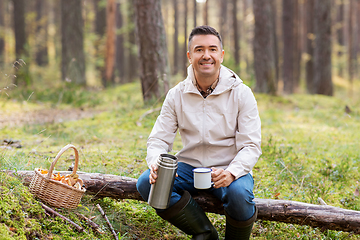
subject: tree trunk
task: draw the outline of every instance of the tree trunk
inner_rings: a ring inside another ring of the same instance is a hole
[[[45,13],[47,1],[37,0],[36,0],[35,4],[36,12],[36,26],[37,24],[36,31],[36,57],[35,55],[36,63],[40,66],[46,66],[48,63],[48,50],[47,46],[48,36],[48,21],[47,17]]]
[[[206,0],[203,7],[203,21],[204,25],[208,25],[208,4],[209,0]]]
[[[358,4],[353,1],[355,0],[349,0],[349,11],[348,18],[349,16],[348,31],[348,72],[349,80],[351,85],[351,89],[353,86],[353,82],[355,74],[356,62],[355,44],[355,26],[354,21],[356,10],[355,6]]]
[[[93,44],[94,44],[95,52],[95,60],[96,58],[95,65],[96,69],[99,73],[100,77],[98,78],[101,79],[101,84],[103,84],[103,80],[105,79],[105,61],[104,63],[105,55],[105,40],[106,22],[107,18],[106,17],[106,1],[102,0],[93,0],[94,9],[95,13],[94,28],[96,36],[95,37]]]
[[[283,14],[282,18],[283,36],[283,45],[284,43],[283,52],[283,77],[282,75],[284,85],[283,89],[284,93],[288,94],[292,94],[294,91],[294,57],[295,41],[293,32],[294,28],[294,1],[298,0],[291,1],[287,0],[283,0]]]
[[[193,0],[193,17],[194,29],[197,25],[197,1],[195,0]]]
[[[220,22],[220,32],[222,39],[223,44],[225,47],[225,40],[227,36],[227,5],[227,0],[220,0],[220,10],[219,14]]]
[[[239,0],[232,0],[233,6],[232,6],[233,28],[234,46],[234,56],[236,68],[234,70],[238,73],[240,73],[240,44],[239,44],[241,41],[240,37],[239,32],[241,32],[238,25],[238,20],[237,13],[238,15],[237,2]]]
[[[13,17],[14,21],[15,43],[15,51],[17,60],[14,64],[15,69],[16,73],[16,77],[14,79],[14,84],[19,85],[30,85],[31,81],[29,70],[29,58],[27,49],[27,38],[25,30],[25,4],[24,0],[13,0]]]
[[[103,87],[107,87],[114,84],[114,72],[115,58],[116,48],[115,43],[116,37],[115,39],[116,27],[116,4],[115,0],[107,0],[106,15],[106,43],[105,66],[105,75],[103,79]]]
[[[307,0],[306,5],[306,21],[307,29],[306,36],[307,34],[306,53],[306,61],[305,65],[306,71],[306,83],[307,91],[312,94],[315,93],[314,80],[314,51],[315,43],[314,22],[314,10],[315,12],[314,0]]]
[[[173,1],[174,19],[174,25],[173,44],[174,49],[173,54],[173,73],[174,75],[178,73],[179,57],[179,51],[178,34],[178,30],[179,26],[178,21],[178,0],[171,0]]]
[[[261,199],[255,198],[254,201],[258,210],[258,219],[304,225],[308,225],[312,227],[319,227],[323,230],[328,229],[332,230],[352,232],[360,234],[360,212],[358,211],[343,209],[326,205],[317,205],[293,201],[283,200]],[[95,173],[90,173],[76,172],[84,182],[86,190],[86,194],[94,195],[99,198],[105,197],[109,197],[117,199],[128,199],[143,200],[136,188],[136,179],[114,175]],[[224,214],[222,203],[218,198],[203,192],[192,196],[205,211],[220,214]],[[17,171],[15,172],[7,172],[23,179],[24,185],[29,186],[34,172],[32,171]],[[60,172],[61,175],[69,174],[72,172]]]
[[[5,24],[4,20],[5,8],[4,0],[0,0],[0,68],[3,69],[5,60],[5,33]]]
[[[246,65],[246,72],[247,76],[250,76],[251,69],[250,64],[249,56],[249,52],[253,52],[248,50],[251,49],[251,44],[249,38],[249,27],[246,21],[248,15],[249,9],[248,0],[244,0],[243,3],[243,17],[242,22],[243,24],[242,33],[244,37],[243,38],[245,45],[243,53],[244,58]]]
[[[293,91],[294,91],[299,87],[300,83],[300,62],[301,58],[300,41],[300,13],[299,0],[293,0],[294,7],[293,26],[293,31],[292,31],[294,43],[293,56],[294,54],[293,71]]]
[[[85,70],[85,62],[83,42],[83,30],[82,7],[82,0],[61,0],[61,31],[62,59],[61,63],[62,77],[63,80],[68,81],[81,85],[86,85]]]
[[[337,8],[337,27],[336,32],[338,44],[337,58],[338,64],[338,75],[342,77],[344,76],[344,64],[342,59],[344,54],[345,41],[344,38],[344,0],[340,0],[338,5]]]
[[[314,89],[316,94],[320,94],[332,96],[333,94],[332,74],[331,69],[332,66],[331,61],[331,1],[315,1],[315,12],[314,17],[315,21],[314,26],[315,37],[314,60],[314,69],[317,69],[314,73]]]
[[[269,94],[276,95],[276,90],[277,88],[275,78],[276,70],[275,65],[273,43],[273,35],[271,13],[271,3],[266,0],[254,0],[253,4],[255,19],[254,51],[254,60],[256,83],[255,91]]]
[[[119,81],[120,83],[124,83],[128,82],[125,78],[125,64],[124,43],[124,34],[122,33],[123,23],[123,17],[121,9],[121,4],[117,2],[116,7],[116,30],[117,28],[116,35],[116,48],[115,46],[116,52],[116,67],[115,71],[118,77],[119,77]]]
[[[129,81],[129,82],[133,82],[139,75],[139,71],[138,52],[136,40],[136,28],[135,24],[136,20],[135,11],[135,2],[130,0],[130,4],[128,1],[128,22],[132,23],[134,23],[129,25],[128,32],[128,40],[127,45],[129,50],[128,53],[127,60],[128,58],[127,71],[127,77]]]
[[[188,3],[187,5],[188,0],[184,0],[183,5],[184,3],[184,37],[185,39],[184,44],[183,59],[183,66],[182,68],[183,72],[183,76],[186,77],[187,75],[187,71],[188,61],[187,54],[185,54],[187,51],[187,44],[188,38],[187,40],[188,35],[187,31],[187,27],[188,21],[187,23],[188,13]]]
[[[273,40],[274,38],[273,45],[274,52],[275,70],[275,80],[276,86],[278,85],[279,77],[279,71],[280,73],[279,66],[279,48],[278,44],[277,27],[277,1],[271,1],[271,7],[272,19],[271,19],[273,27],[272,30]]]
[[[136,0],[135,3],[136,21],[140,56],[139,59],[141,70],[141,79],[143,98],[145,102],[146,102],[154,98],[156,99],[160,97],[159,82],[164,84],[166,92],[168,87],[167,76],[167,71],[168,67],[166,43],[166,37],[162,18],[160,0]]]

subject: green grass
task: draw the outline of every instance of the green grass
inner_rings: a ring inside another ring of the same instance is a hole
[[[336,84],[337,94],[333,97],[300,94],[274,97],[256,93],[262,124],[262,155],[254,170],[255,187],[254,191],[256,198],[284,199],[316,204],[319,196],[329,205],[355,210],[360,210],[360,198],[354,194],[356,189],[360,187],[360,175],[359,171],[360,155],[359,143],[360,135],[360,102],[358,98],[349,98],[343,85]],[[22,148],[0,148],[0,159],[1,169],[32,170],[36,167],[48,168],[57,152],[66,144],[71,143],[78,147],[80,154],[80,162],[79,171],[96,172],[126,176],[137,178],[147,167],[145,162],[146,150],[146,140],[160,111],[155,111],[142,118],[143,114],[147,111],[161,106],[161,99],[145,106],[142,101],[140,83],[132,83],[104,90],[73,88],[66,84],[54,85],[50,90],[44,86],[36,88],[7,90],[8,96],[0,92],[0,115],[13,112],[21,114],[41,109],[63,109],[80,108],[97,113],[92,117],[58,123],[24,124],[10,127],[5,125],[0,129],[0,140],[5,139],[21,140]],[[16,180],[1,173],[0,178],[0,196],[10,198],[13,215],[6,215],[6,210],[0,208],[0,215],[8,217],[0,219],[0,235],[13,239],[21,239],[30,234],[38,234],[56,239],[111,239],[112,237],[105,223],[94,206],[98,203],[102,205],[119,236],[123,239],[187,239],[188,237],[157,216],[152,208],[145,203],[133,200],[94,199],[90,196],[85,196],[82,201],[82,206],[76,210],[88,216],[95,216],[95,220],[107,233],[103,235],[96,235],[91,229],[87,230],[88,235],[75,232],[70,226],[57,219],[29,214],[22,201],[16,202],[25,193],[31,209],[40,209],[36,202]],[[360,239],[360,236],[336,231],[323,231],[306,226],[280,223],[258,220],[254,226],[253,239]],[[224,237],[225,222],[224,215],[208,214],[221,236]],[[71,163],[69,150],[56,164],[56,170],[66,170]],[[64,211],[62,213],[80,223],[73,211]],[[181,142],[178,135],[174,147],[175,152],[181,149]],[[18,232],[10,231],[11,224],[17,224]],[[344,111],[346,104],[353,111],[348,114]],[[27,221],[19,220],[27,213]],[[352,96],[359,96],[359,92],[355,92]],[[26,226],[31,223],[33,227]]]

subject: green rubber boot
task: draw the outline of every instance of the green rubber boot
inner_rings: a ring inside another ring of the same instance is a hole
[[[232,218],[225,212],[226,218],[226,223],[225,240],[249,240],[250,238],[251,233],[253,225],[257,217],[258,210],[255,206],[255,212],[253,216],[249,219],[245,221],[239,221],[235,220]]]
[[[189,192],[184,191],[182,196],[180,200],[175,204],[169,208],[161,212],[156,213],[161,217],[169,222],[187,234],[192,235],[194,240],[218,240],[218,234],[216,230],[207,217],[205,213],[202,209],[191,196]]]

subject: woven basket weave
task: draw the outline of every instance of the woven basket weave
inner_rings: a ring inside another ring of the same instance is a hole
[[[54,207],[58,208],[62,208],[73,209],[77,207],[82,197],[86,190],[83,188],[80,190],[75,188],[68,185],[63,184],[59,181],[53,180],[51,178],[55,165],[62,154],[67,150],[72,147],[75,152],[75,164],[73,170],[74,175],[77,170],[78,166],[79,158],[78,152],[74,145],[68,144],[58,153],[51,165],[47,175],[46,176],[42,174],[36,169],[29,188],[31,193],[43,201]]]

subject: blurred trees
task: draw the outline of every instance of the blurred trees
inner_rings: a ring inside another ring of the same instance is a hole
[[[5,41],[4,43],[5,32],[4,17],[5,10],[4,7],[5,7],[4,0],[0,0],[0,69],[3,67],[4,59]]]
[[[61,54],[61,72],[62,80],[82,85],[86,85],[85,70],[84,40],[83,33],[82,0],[61,0],[61,45],[62,49]]]
[[[168,82],[168,62],[167,55],[166,38],[161,10],[160,0],[136,0],[134,3],[136,15],[136,23],[138,36],[139,50],[140,76],[144,101],[148,101],[160,97],[160,86],[163,85],[164,92],[167,92],[169,87]]]
[[[63,80],[67,79],[77,84],[106,87],[115,84],[127,83],[139,79],[144,82],[150,68],[156,68],[157,73],[151,72],[159,84],[145,96],[154,90],[153,96],[159,96],[166,92],[171,80],[171,86],[184,77],[188,63],[186,56],[188,34],[194,26],[206,24],[213,26],[222,34],[225,52],[224,64],[237,72],[244,81],[254,87],[256,91],[274,94],[289,94],[305,91],[312,94],[333,95],[333,76],[352,82],[360,78],[359,63],[360,53],[360,0],[292,0],[275,0],[271,1],[251,0],[174,0],[143,1],[137,2],[129,0],[50,0],[46,1],[0,0],[0,66],[15,64],[17,78],[13,81],[17,84],[30,84],[33,72],[29,72],[29,65],[58,72]],[[155,28],[145,25],[142,6],[149,3],[146,14],[163,22]],[[153,60],[144,63],[145,56]],[[154,7],[161,8],[163,14]],[[155,31],[148,34],[149,29]],[[144,20],[138,22],[139,17]],[[172,76],[166,75],[170,72]]]
[[[25,29],[25,0],[13,0],[13,18],[14,24],[15,46],[16,59],[13,65],[15,69],[15,73],[14,84],[19,85],[30,85],[31,81],[29,70],[29,60],[28,62],[29,55],[27,41],[27,37]]]
[[[255,90],[259,92],[268,93],[274,95],[276,94],[277,84],[275,76],[276,76],[275,55],[273,46],[273,42],[275,41],[273,32],[274,28],[272,19],[271,2],[266,0],[254,0],[255,29],[254,42],[254,59],[256,82],[256,86]]]

